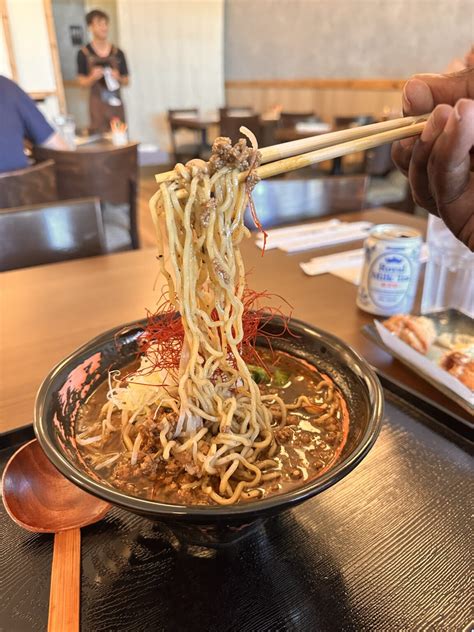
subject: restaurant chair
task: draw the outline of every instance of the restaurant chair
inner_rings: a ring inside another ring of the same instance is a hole
[[[189,160],[198,157],[201,151],[201,139],[199,130],[194,131],[180,124],[180,118],[187,116],[194,117],[198,116],[198,108],[190,108],[186,109],[168,109],[168,121],[170,129],[171,143],[173,158],[173,163],[185,163]],[[195,140],[191,142],[183,142],[179,135],[184,131],[187,137],[194,137]]]
[[[242,107],[234,106],[226,106],[219,109],[219,113],[220,117],[225,116],[249,116],[255,114],[254,108],[250,106],[240,106]]]
[[[57,201],[53,203],[19,207],[0,211],[0,271],[22,268],[79,258],[105,254],[105,243],[100,204],[98,198],[91,197],[78,200]]]
[[[94,196],[100,198],[105,229],[106,246],[109,253],[139,247],[139,241],[137,219],[137,186],[138,180],[137,143],[131,143],[123,147],[107,146],[74,151],[59,151],[42,147],[34,147],[34,155],[39,161],[54,158],[59,199],[63,200]]]
[[[282,111],[280,116],[279,123],[279,127],[294,127],[297,123],[304,122],[315,122],[320,120],[320,118],[312,112],[294,112]]]
[[[391,143],[370,149],[365,152],[365,172],[370,178],[366,196],[367,206],[371,207],[386,206],[393,209],[413,213],[415,207],[409,186],[406,177],[397,170],[391,158]]]
[[[48,161],[33,165],[23,169],[2,173],[0,173],[0,209],[5,208],[9,208],[31,204],[38,204],[55,201],[58,197],[55,167],[52,159]]]
[[[353,115],[351,116],[338,116],[334,117],[334,127],[337,129],[344,129],[352,127],[367,125],[375,122],[375,117],[372,115]]]
[[[331,175],[340,175],[348,173],[359,173],[364,171],[365,160],[365,152],[358,152],[357,154],[353,154],[344,158],[344,167],[342,157],[335,158],[332,162]],[[335,131],[367,125],[375,122],[375,118],[371,115],[352,115],[350,116],[338,116],[334,117],[333,129]]]
[[[260,181],[253,191],[252,195],[257,214],[264,228],[271,228],[282,225],[295,223],[332,214],[356,212],[365,208],[365,196],[368,180],[366,174],[351,176],[334,176],[310,179],[276,180],[272,179]],[[245,224],[251,231],[256,229],[248,208],[245,217]]]
[[[245,126],[255,134],[258,143],[261,145],[262,139],[262,131],[259,114],[243,116],[242,115],[236,116],[224,114],[221,113],[220,120],[220,136],[229,137],[233,143],[236,143],[239,139],[243,137],[242,133],[239,131],[241,126]]]
[[[382,145],[370,149],[365,152],[365,172],[371,176],[384,176],[394,169],[394,164],[391,157],[391,153],[392,143]]]
[[[382,206],[410,213],[414,213],[415,207],[408,182],[407,178],[396,169],[392,169],[388,174],[380,176],[370,176],[369,184],[366,195],[367,208],[373,208]]]

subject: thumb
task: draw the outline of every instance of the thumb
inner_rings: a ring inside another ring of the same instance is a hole
[[[461,98],[474,98],[474,68],[469,68],[459,72],[448,75],[424,74],[420,74],[416,75],[405,84],[402,96],[404,115],[419,115],[432,111],[436,105],[443,103],[453,105]]]

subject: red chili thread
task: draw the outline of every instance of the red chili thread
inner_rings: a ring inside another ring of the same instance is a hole
[[[182,320],[167,296],[163,296],[155,313],[147,312],[148,321],[144,331],[139,340],[139,351],[146,356],[150,364],[149,368],[139,370],[135,373],[146,375],[157,370],[177,371],[179,367],[184,336]],[[246,288],[243,297],[243,336],[239,351],[246,362],[257,364],[268,370],[263,360],[255,347],[257,337],[264,338],[269,348],[273,352],[271,340],[291,332],[288,326],[290,316],[284,313],[282,308],[268,305],[262,306],[261,303],[277,298],[284,302],[287,306],[291,307],[283,298],[265,291],[259,292]],[[264,330],[266,324],[275,317],[279,317],[282,322],[282,330],[276,333],[270,333]],[[212,319],[217,320],[217,312],[212,314]]]

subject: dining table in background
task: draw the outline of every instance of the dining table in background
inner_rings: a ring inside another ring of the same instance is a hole
[[[319,131],[302,131],[298,129],[297,125],[292,126],[284,127],[276,127],[273,133],[274,133],[275,142],[281,143],[304,139],[310,136],[314,136],[340,130],[334,126],[328,126],[328,129]],[[340,175],[343,173],[342,164],[342,157],[337,157],[332,159],[331,166],[329,171],[331,175]]]
[[[0,279],[3,309],[1,328],[0,351],[2,359],[0,423],[0,435],[32,423],[35,394],[42,381],[52,367],[81,345],[100,333],[119,325],[137,321],[145,317],[147,308],[153,310],[160,296],[160,283],[157,279],[158,271],[155,249],[143,249],[109,255],[12,271],[2,274]],[[361,241],[330,248],[303,252],[290,256],[277,249],[269,250],[263,259],[253,237],[243,243],[242,249],[250,286],[257,291],[266,290],[284,297],[290,306],[292,316],[335,334],[359,352],[376,368],[391,379],[435,402],[463,419],[467,419],[468,414],[416,374],[394,359],[363,334],[362,327],[373,320],[373,316],[358,309],[355,302],[357,289],[355,285],[328,274],[312,277],[306,276],[298,265],[311,257],[361,247]],[[381,208],[341,216],[346,221],[366,220],[377,223],[402,223],[425,231],[426,221],[421,218]]]
[[[176,124],[179,124],[179,127],[192,131],[197,131],[200,135],[200,152],[204,153],[208,146],[208,133],[210,128],[219,125],[219,115],[216,113],[201,114],[199,113],[195,115],[191,114],[175,114],[173,118]]]
[[[217,130],[217,135],[220,134],[219,126],[220,122],[220,118],[218,113],[211,112],[206,114],[184,114],[174,115],[174,120],[179,123],[179,127],[193,131],[198,131],[200,134],[200,151],[203,152],[209,147],[210,141],[210,132],[213,128]],[[272,114],[263,113],[259,117],[262,137],[261,142],[261,146],[267,146],[280,142],[275,135],[278,129],[278,119]],[[307,133],[302,137],[311,135]]]

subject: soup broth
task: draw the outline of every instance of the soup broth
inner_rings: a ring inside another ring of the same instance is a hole
[[[278,449],[271,459],[277,464],[266,469],[261,481],[247,496],[243,495],[239,502],[266,497],[299,487],[316,478],[336,463],[346,442],[349,424],[348,410],[342,394],[329,377],[320,373],[306,362],[283,353],[259,349],[265,368],[249,366],[253,378],[273,415],[272,428]],[[78,448],[87,464],[95,473],[111,485],[129,494],[161,502],[183,505],[216,504],[202,488],[192,454],[188,451],[165,456],[160,438],[165,416],[169,420],[175,413],[165,408],[158,409],[150,407],[141,418],[133,420],[130,431],[131,441],[140,434],[140,449],[133,459],[130,446],[124,444],[121,431],[124,422],[120,410],[114,410],[108,419],[104,420],[109,385],[106,381],[91,396],[83,406],[77,423],[76,434]],[[279,396],[286,405],[286,420],[281,408],[273,398]],[[103,429],[105,423],[108,430],[104,433],[90,431],[94,428]],[[131,366],[121,372],[125,376],[136,367]],[[213,482],[211,476],[211,485],[218,488],[218,478]],[[259,465],[266,459],[263,453]]]

